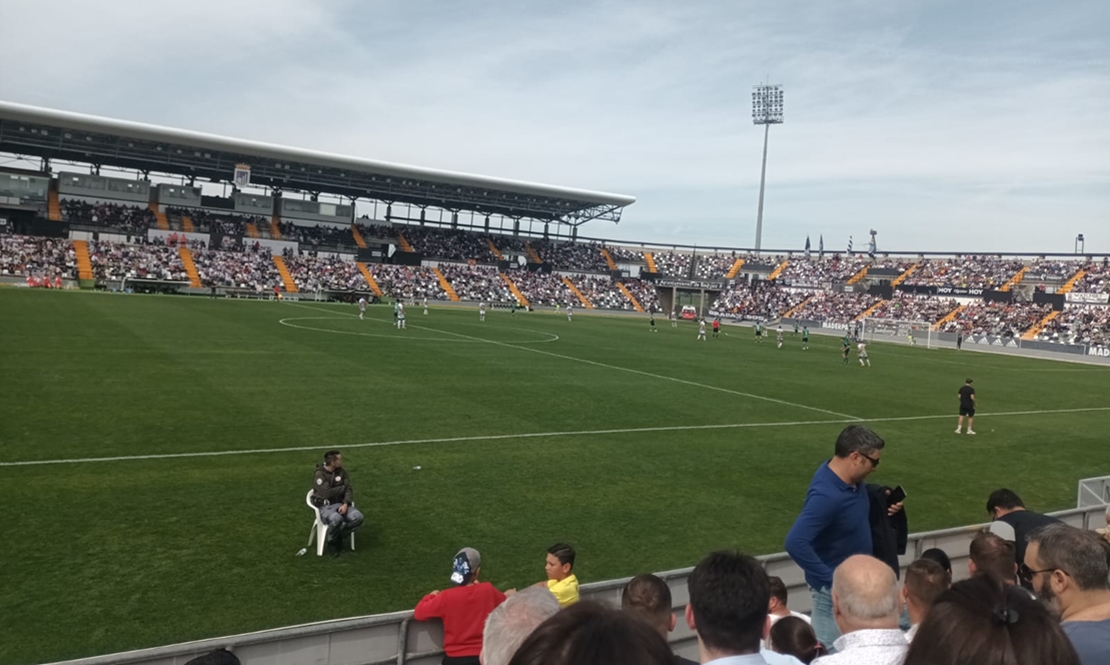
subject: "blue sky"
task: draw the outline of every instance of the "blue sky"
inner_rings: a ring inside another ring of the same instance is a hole
[[[459,2],[455,1],[199,0],[181,3],[2,0],[0,37],[8,57],[0,59],[0,96],[8,100],[424,166],[630,194],[638,198],[618,226],[594,221],[583,230],[588,235],[665,242],[749,246],[753,243],[763,131],[750,123],[750,86],[768,80],[786,87],[786,124],[771,129],[763,247],[801,247],[808,234],[839,250],[853,234],[858,248],[876,228],[881,250],[1071,251],[1076,233],[1086,233],[1088,252],[1110,251],[1110,2],[839,0],[835,2]]]

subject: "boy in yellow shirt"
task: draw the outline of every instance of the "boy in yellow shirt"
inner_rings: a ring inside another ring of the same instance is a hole
[[[547,587],[559,602],[562,609],[579,602],[579,584],[577,578],[572,572],[576,554],[572,546],[564,543],[558,543],[547,549],[545,569],[548,579],[546,583]]]

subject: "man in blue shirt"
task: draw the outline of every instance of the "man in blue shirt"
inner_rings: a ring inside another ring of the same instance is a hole
[[[860,425],[852,425],[844,429],[837,438],[834,457],[821,465],[813,477],[802,509],[786,538],[786,550],[803,571],[813,598],[812,624],[818,640],[829,649],[840,635],[833,617],[831,590],[834,569],[851,556],[859,554],[872,555],[873,549],[869,518],[869,497],[863,482],[879,465],[885,445],[885,441],[868,428]],[[901,509],[901,503],[890,506],[891,515]]]

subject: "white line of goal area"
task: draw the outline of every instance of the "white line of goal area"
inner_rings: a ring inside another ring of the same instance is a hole
[[[596,436],[687,431],[787,427],[860,423],[859,418],[803,421],[742,423],[702,425],[655,426],[649,427],[522,433],[413,439],[358,443],[338,446],[342,450],[424,444],[459,443],[581,436]],[[305,446],[157,454],[83,458],[0,462],[0,467],[9,467],[173,459],[318,451],[332,444],[321,445]],[[1019,411],[977,414],[981,424],[983,418],[1001,418],[1053,414],[1070,414],[1110,411],[1110,406],[1102,407]],[[866,423],[899,422],[956,418],[952,413],[940,415],[885,417],[868,419]]]
[[[460,337],[466,340],[481,342],[503,347],[572,361],[604,368],[692,386],[729,394],[817,412],[858,421],[862,419],[852,415],[779,399],[696,382],[688,380],[600,362],[489,339],[413,324],[412,328]],[[325,310],[298,304],[290,303],[295,306],[320,312]],[[350,316],[358,316],[348,312],[337,312]]]

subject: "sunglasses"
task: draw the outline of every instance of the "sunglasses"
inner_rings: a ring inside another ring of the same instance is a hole
[[[1026,582],[1032,582],[1035,576],[1044,573],[1051,573],[1058,570],[1067,575],[1066,571],[1058,568],[1052,568],[1041,570],[1031,570],[1026,564],[1022,563],[1019,567],[1018,573],[1021,579]]]
[[[879,466],[881,459],[879,458],[874,458],[861,452],[857,451],[860,456],[868,460],[871,464],[873,469],[877,468]]]

